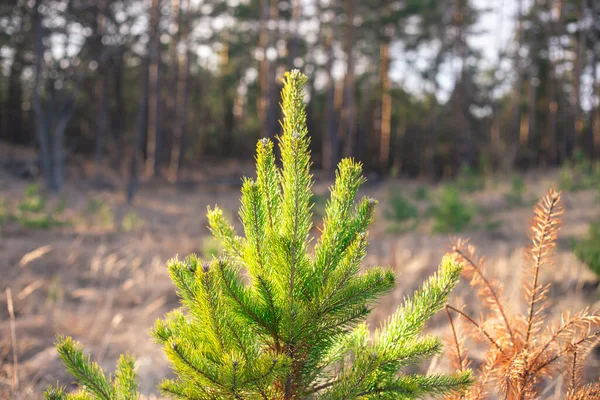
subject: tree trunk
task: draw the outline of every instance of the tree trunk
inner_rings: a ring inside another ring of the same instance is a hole
[[[294,64],[295,60],[298,56],[298,50],[299,44],[298,35],[300,23],[301,15],[301,0],[290,0],[292,9],[291,21],[291,25],[288,31],[287,49],[288,53],[288,60],[286,69],[294,68]]]
[[[543,135],[542,140],[542,154],[544,162],[542,163],[545,165],[552,165],[556,164],[557,158],[557,153],[556,146],[557,142],[556,135],[556,126],[558,105],[556,97],[556,81],[554,71],[554,65],[549,59],[548,64],[548,74],[547,78],[548,92],[547,130]]]
[[[514,66],[516,73],[516,80],[513,92],[514,99],[512,99],[511,115],[510,122],[509,133],[505,142],[506,153],[505,157],[501,157],[501,168],[507,174],[513,166],[523,140],[522,127],[526,126],[522,123],[523,116],[521,110],[521,99],[523,95],[523,84],[525,80],[524,68],[522,62],[522,58],[519,51],[523,46],[523,0],[518,0],[517,9],[517,25],[516,29],[517,41],[517,46],[514,55],[515,59]]]
[[[585,30],[583,22],[587,12],[586,8],[587,4],[586,0],[582,0],[579,22],[579,34],[577,40],[577,50],[573,70],[574,79],[573,88],[573,101],[572,99],[574,110],[574,133],[576,149],[581,152],[584,148],[583,126],[584,128],[583,118],[583,114],[581,106],[581,79],[585,55],[585,40],[586,42]]]
[[[392,110],[391,85],[391,81],[389,75],[390,61],[390,55],[389,51],[391,38],[386,34],[380,46],[380,64],[381,100],[381,117],[379,163],[380,172],[384,174],[388,172],[390,161],[391,119]]]
[[[107,96],[106,85],[106,74],[103,67],[99,67],[99,75],[96,81],[95,93],[96,101],[96,152],[95,156],[96,168],[96,178],[99,182],[102,178],[102,170],[104,162],[106,139],[106,135],[107,119],[108,115],[106,111]]]
[[[323,143],[323,159],[322,161],[323,169],[330,172],[334,171],[337,165],[339,156],[339,145],[338,134],[336,124],[335,101],[335,89],[336,84],[332,72],[334,60],[333,43],[333,35],[329,31],[326,41],[327,65],[326,64],[327,84],[325,104],[325,121],[326,125]]]
[[[171,0],[171,17],[169,35],[170,33],[169,60],[168,70],[169,78],[169,87],[173,89],[167,92],[167,111],[168,109],[169,120],[176,118],[176,112],[178,92],[178,75],[180,71],[178,49],[182,42],[182,29],[181,25],[183,12],[182,7],[181,0]]]
[[[188,41],[189,33],[188,21],[183,19],[183,15],[189,12],[189,0],[184,0],[179,11],[179,22],[178,24],[181,35],[178,45],[182,47],[177,54],[177,79],[175,105],[175,123],[169,171],[169,181],[176,182],[179,180],[183,157],[183,145],[185,134],[187,114],[188,85],[189,67],[189,45]]]
[[[8,81],[7,123],[8,138],[12,141],[23,144],[26,144],[26,134],[23,130],[23,113],[22,109],[23,97],[22,85],[21,81],[23,62],[23,45],[16,45]]]
[[[148,120],[149,101],[148,97],[149,93],[150,69],[150,65],[149,56],[147,56],[142,65],[143,71],[143,75],[141,89],[141,95],[137,113],[136,124],[136,135],[131,159],[129,180],[126,191],[127,201],[130,205],[133,201],[139,185],[139,163],[138,158],[142,153],[143,138],[147,129],[146,125]]]
[[[355,61],[353,56],[355,27],[354,23],[356,0],[344,0],[346,16],[345,33],[344,50],[346,54],[346,71],[344,81],[344,88],[343,103],[340,127],[342,135],[339,136],[344,137],[344,157],[351,157],[354,155],[356,140],[356,125],[355,121],[356,107],[355,91],[354,86],[355,72],[354,65]]]
[[[113,75],[113,97],[114,101],[111,113],[111,127],[113,142],[113,148],[111,152],[113,156],[112,163],[113,170],[121,171],[123,152],[125,146],[123,130],[123,116],[125,109],[125,104],[123,96],[124,63],[123,56],[123,51],[121,51],[117,60],[114,66]]]
[[[64,139],[65,133],[74,111],[74,101],[72,93],[66,94],[67,98],[63,102],[63,106],[54,129],[53,141],[53,184],[51,189],[58,191],[63,187],[65,176],[66,154],[64,148]]]
[[[257,108],[259,117],[261,133],[260,137],[271,137],[273,133],[269,132],[268,119],[268,111],[270,108],[271,79],[270,81],[270,63],[267,57],[267,51],[269,44],[269,39],[268,24],[270,13],[269,0],[261,0],[261,18],[260,23],[259,46],[262,52],[262,58],[260,62],[259,73],[259,85],[260,95],[259,93]]]
[[[600,159],[600,79],[598,69],[598,63],[599,59],[598,52],[599,46],[596,45],[593,50],[592,55],[592,80],[593,78],[592,87],[596,97],[596,101],[595,105],[590,112],[592,116],[591,133],[593,144],[594,155],[596,159]]]
[[[42,0],[37,0],[34,5],[33,14],[33,27],[35,34],[35,61],[34,84],[32,99],[32,105],[36,120],[36,128],[38,140],[40,148],[40,158],[42,171],[47,188],[52,189],[53,183],[53,173],[52,160],[50,146],[50,125],[47,114],[43,107],[40,92],[42,82],[44,46],[43,42],[44,38],[44,33],[42,25],[42,17],[39,10]]]
[[[157,177],[159,173],[158,163],[159,161],[157,145],[160,139],[158,114],[160,105],[159,92],[160,91],[159,82],[160,46],[160,34],[159,29],[161,0],[151,0],[150,17],[150,35],[148,52],[150,65],[149,70],[149,94],[147,140],[147,148],[145,172],[147,178],[153,177]]]
[[[280,86],[277,79],[279,54],[277,53],[276,61],[270,63],[269,74],[268,78],[270,82],[269,85],[270,90],[269,94],[267,114],[267,127],[270,137],[274,138],[279,132],[278,115],[279,117],[279,106]],[[279,0],[270,0],[270,10],[269,14],[270,21],[279,22]],[[277,42],[279,38],[279,30],[278,28],[269,33],[269,48],[277,49]],[[275,26],[279,27],[278,22]],[[278,151],[278,146],[275,150]]]

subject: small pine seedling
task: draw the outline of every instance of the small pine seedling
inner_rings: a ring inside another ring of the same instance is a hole
[[[512,178],[510,191],[505,194],[505,199],[508,206],[518,206],[524,204],[524,195],[526,190],[526,186],[524,181],[522,177],[518,175],[516,175]]]
[[[413,229],[418,225],[419,215],[418,209],[405,197],[399,189],[395,188],[390,191],[388,204],[388,208],[385,213],[386,217],[391,220],[392,225],[390,230],[400,232]]]
[[[70,338],[59,336],[57,342],[57,350],[61,359],[69,372],[77,379],[81,386],[81,390],[75,393],[66,393],[62,387],[49,387],[44,394],[47,400],[135,400],[139,398],[137,391],[136,375],[134,369],[134,362],[132,357],[123,354],[118,362],[114,378],[106,375],[100,366],[96,363],[91,361],[89,356],[84,356],[81,346]]]
[[[438,271],[372,335],[364,321],[379,297],[393,289],[395,279],[392,271],[377,267],[361,272],[360,265],[366,254],[367,232],[377,201],[367,198],[354,202],[362,181],[361,165],[348,158],[340,162],[325,213],[322,231],[313,252],[309,252],[312,202],[309,145],[303,101],[305,77],[296,70],[286,74],[282,94],[283,134],[279,139],[282,167],[276,166],[272,142],[265,138],[257,143],[257,178],[243,181],[240,217],[246,236],[239,236],[218,207],[208,210],[210,230],[224,249],[224,257],[203,261],[192,255],[183,260],[173,259],[167,265],[184,306],[156,322],[152,335],[162,344],[177,376],[160,383],[162,394],[179,399],[323,399],[340,400],[363,399],[410,399],[460,392],[472,382],[467,370],[453,375],[403,374],[402,370],[440,352],[442,345],[438,338],[421,334],[425,324],[444,304],[460,276],[461,266],[450,256],[444,258]],[[84,384],[89,376],[76,375]]]
[[[464,202],[461,197],[461,192],[456,188],[450,186],[442,189],[438,202],[433,208],[433,232],[440,233],[459,232],[465,230],[473,218],[473,211],[472,207]]]
[[[456,180],[455,184],[461,191],[469,193],[473,193],[481,190],[485,188],[485,181],[482,176],[477,169],[467,165],[461,167],[459,175]]]
[[[585,264],[600,278],[600,221],[596,221],[591,223],[586,237],[574,243],[573,248],[575,254],[578,259]]]
[[[559,193],[552,189],[534,208],[534,218],[531,225],[531,245],[526,252],[526,265],[522,282],[522,291],[527,305],[525,313],[516,312],[509,308],[502,298],[502,285],[496,280],[487,276],[482,258],[477,256],[473,246],[462,240],[454,241],[453,253],[464,266],[463,273],[481,301],[484,310],[480,322],[458,307],[447,305],[446,308],[453,333],[450,346],[453,363],[459,370],[464,370],[469,364],[464,348],[464,336],[457,333],[452,316],[457,314],[466,324],[472,337],[487,344],[487,352],[475,384],[469,393],[458,396],[449,396],[447,399],[483,400],[494,394],[501,394],[500,398],[511,400],[541,399],[542,382],[564,372],[564,398],[573,400],[598,398],[597,396],[585,397],[590,393],[600,393],[600,384],[581,385],[581,367],[586,355],[597,342],[600,334],[597,329],[600,325],[600,315],[592,313],[586,309],[572,315],[565,313],[558,325],[548,323],[545,312],[549,306],[546,296],[550,286],[540,284],[540,269],[554,267],[553,257],[563,209]]]

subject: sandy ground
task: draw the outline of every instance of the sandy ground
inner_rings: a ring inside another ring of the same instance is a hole
[[[159,395],[154,386],[171,371],[160,347],[147,334],[155,319],[179,305],[164,264],[172,256],[204,251],[210,245],[205,214],[207,205],[218,204],[233,216],[239,205],[239,175],[249,165],[225,170],[221,175],[204,174],[205,179],[184,189],[160,183],[142,189],[133,208],[125,205],[122,194],[114,191],[94,191],[81,184],[68,186],[63,194],[67,205],[65,216],[80,221],[70,226],[41,230],[25,229],[15,222],[8,222],[0,230],[0,398],[37,399],[48,384],[70,385],[73,379],[64,372],[53,346],[56,334],[73,335],[107,371],[112,371],[119,353],[128,352],[136,357],[142,393],[150,399]],[[447,234],[430,235],[430,223],[425,218],[414,231],[402,234],[389,234],[389,223],[384,215],[390,186],[399,187],[410,199],[421,183],[395,180],[365,185],[362,193],[381,200],[370,236],[369,254],[364,265],[385,265],[397,272],[398,282],[396,289],[382,300],[369,319],[375,327],[434,271],[449,242]],[[508,178],[466,197],[480,209],[474,225],[485,226],[485,221],[498,220],[502,224],[492,229],[481,228],[464,232],[487,258],[490,268],[506,285],[505,295],[518,299],[522,249],[527,243],[528,226],[531,216],[530,204],[551,186],[557,174],[526,176],[528,205],[512,208],[505,205],[504,196],[509,187]],[[583,191],[563,195],[567,211],[559,245],[556,270],[543,271],[543,281],[552,283],[552,318],[558,318],[567,307],[573,310],[599,305],[594,276],[571,254],[568,237],[584,235],[590,220],[600,217],[600,203],[594,191]],[[102,200],[114,212],[115,227],[98,227],[80,220],[90,199]],[[18,391],[11,395],[13,372],[10,326],[5,294],[8,286],[12,292],[16,317],[18,368]],[[0,173],[0,195],[14,205],[28,183]],[[120,221],[134,209],[140,226],[129,232],[119,229]],[[447,335],[448,324],[441,312],[428,326],[428,331]],[[471,307],[475,302],[468,286],[463,281],[453,294]],[[440,357],[422,368],[432,371],[444,371],[445,366]],[[319,178],[314,191],[324,195],[330,182]],[[431,202],[422,202],[418,206],[424,212]],[[430,196],[435,199],[435,187],[429,186]],[[596,367],[600,364],[595,357],[589,364]],[[594,368],[589,368],[589,377],[594,378]]]

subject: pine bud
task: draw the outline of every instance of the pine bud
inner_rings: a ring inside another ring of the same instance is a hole
[[[204,273],[208,273],[210,268],[210,263],[205,261],[205,262],[202,263],[202,268]]]

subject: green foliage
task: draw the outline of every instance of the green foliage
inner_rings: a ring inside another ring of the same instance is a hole
[[[502,227],[502,220],[494,219],[486,219],[488,220],[484,221],[483,226],[482,226],[484,230],[496,230]]]
[[[45,197],[41,196],[39,184],[29,184],[24,191],[23,198],[19,204],[18,209],[22,214],[29,213],[38,213],[43,212],[46,206],[46,201]]]
[[[430,197],[428,188],[425,186],[420,186],[416,189],[415,194],[415,199],[421,201],[425,201],[429,200],[429,196]]]
[[[62,195],[61,197],[55,205],[52,211],[52,214],[60,214],[64,213],[67,207],[67,203],[65,198]]]
[[[0,201],[0,226],[4,225],[5,222],[9,219],[8,204],[7,200],[5,198],[1,198]]]
[[[85,216],[89,225],[92,226],[110,229],[114,227],[115,223],[115,216],[109,204],[99,199],[89,199],[86,207]]]
[[[485,180],[483,176],[474,168],[470,166],[463,166],[457,179],[456,180],[455,185],[459,190],[463,192],[472,193],[481,190],[485,188]]]
[[[134,371],[134,360],[130,356],[122,355],[118,362],[114,378],[104,373],[102,369],[96,362],[92,362],[89,356],[84,356],[81,346],[71,338],[59,336],[57,342],[57,351],[67,370],[80,384],[81,390],[72,394],[65,393],[64,389],[49,387],[44,394],[47,400],[134,400],[139,398],[137,391],[136,375]]]
[[[448,186],[441,190],[437,203],[433,208],[432,212],[433,220],[433,231],[438,233],[459,232],[464,230],[469,224],[473,217],[474,211],[472,207],[464,202],[461,197],[461,193],[456,187]]]
[[[135,231],[141,229],[144,225],[144,220],[139,216],[135,210],[129,210],[123,218],[121,225],[121,230],[125,232],[130,232]]]
[[[509,192],[505,194],[505,198],[506,202],[509,206],[518,206],[524,204],[524,195],[526,191],[526,187],[525,183],[523,179],[520,175],[515,175],[512,179],[511,183],[511,187]]]
[[[23,197],[17,206],[17,211],[14,218],[25,227],[31,229],[49,229],[56,226],[62,226],[68,224],[68,222],[56,216],[63,213],[66,207],[66,203],[64,199],[60,200],[52,211],[47,211],[47,199],[41,195],[39,184],[32,184],[27,186],[23,193]]]
[[[418,223],[419,219],[419,214],[418,210],[402,193],[399,189],[394,188],[390,191],[388,203],[388,208],[385,213],[386,217],[392,220],[392,225],[389,229],[395,232],[400,232],[412,229],[414,229]]]
[[[276,167],[273,142],[265,138],[257,142],[256,179],[244,178],[239,214],[245,236],[238,235],[219,207],[209,208],[208,219],[211,232],[223,250],[223,256],[206,262],[194,255],[168,261],[168,269],[183,305],[156,322],[152,335],[162,345],[177,377],[164,380],[159,387],[166,396],[182,399],[410,399],[462,391],[471,383],[470,372],[447,375],[425,375],[402,373],[405,367],[412,366],[440,352],[442,345],[437,337],[420,335],[426,322],[444,306],[460,275],[461,267],[452,257],[444,257],[438,270],[412,297],[407,299],[372,336],[365,320],[379,298],[393,288],[396,279],[389,269],[378,267],[361,270],[361,264],[366,255],[368,231],[377,202],[372,198],[355,199],[363,181],[361,164],[349,159],[341,160],[325,208],[321,234],[311,252],[312,200],[309,144],[303,102],[305,77],[296,71],[286,74],[282,93],[283,133],[279,140],[282,168]],[[74,374],[81,382],[97,381],[105,391],[110,389],[108,379],[91,366],[84,376]]]
[[[600,221],[590,223],[590,227],[587,236],[581,240],[574,243],[573,248],[574,252],[578,259],[584,263],[600,278]]]
[[[580,152],[575,154],[572,160],[564,163],[559,172],[559,186],[562,190],[571,191],[575,191],[600,188],[600,162],[593,163],[583,155],[584,154]]]

